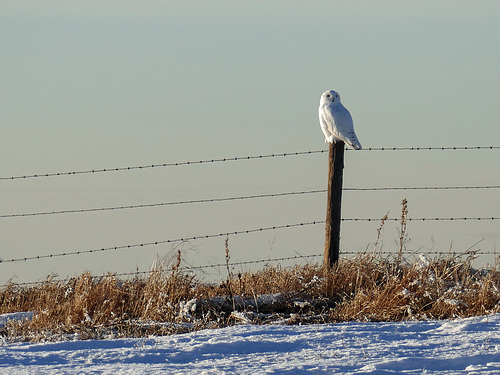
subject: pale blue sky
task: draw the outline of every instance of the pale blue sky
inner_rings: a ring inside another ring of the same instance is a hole
[[[325,89],[336,89],[353,116],[357,133],[363,147],[500,145],[500,134],[497,117],[500,89],[500,2],[496,1],[311,1],[215,1],[207,2],[153,1],[0,1],[0,168],[1,176],[150,164],[214,158],[326,149],[316,116],[320,96]],[[0,182],[1,214],[87,208],[326,188],[326,155],[78,176]],[[81,214],[0,219],[0,255],[3,259],[89,249],[325,219],[325,195]],[[345,187],[383,186],[474,185],[499,184],[500,151],[422,152],[362,152],[346,153]],[[381,217],[387,212],[399,217],[401,199],[409,199],[410,216],[499,216],[498,190],[482,191],[344,193],[343,217]],[[1,284],[16,273],[19,281],[34,281],[52,271],[63,277],[88,269],[93,272],[147,270],[155,254],[169,253],[170,245],[134,250],[1,265]],[[233,261],[323,252],[324,227],[320,226],[230,238]],[[458,252],[485,238],[477,248],[492,252],[500,237],[499,222],[463,223],[410,223],[410,250],[447,250],[452,242]],[[360,251],[373,245],[379,223],[343,223],[342,248],[347,251]],[[192,242],[186,258],[196,265],[224,260],[224,239]],[[397,235],[395,222],[386,224],[383,249],[394,249]]]

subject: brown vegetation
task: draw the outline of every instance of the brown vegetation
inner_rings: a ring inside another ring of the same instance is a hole
[[[184,332],[198,329],[224,326],[241,322],[260,324],[271,322],[280,322],[286,324],[359,320],[376,321],[396,321],[408,319],[442,319],[495,313],[500,312],[500,272],[494,267],[488,270],[474,270],[471,266],[473,256],[452,257],[429,260],[422,258],[414,262],[389,261],[375,256],[361,255],[352,259],[343,259],[333,269],[325,271],[320,265],[302,265],[289,268],[267,267],[259,271],[234,274],[228,269],[229,276],[223,283],[209,284],[199,282],[193,275],[180,271],[180,254],[175,264],[156,267],[146,279],[140,278],[121,280],[111,274],[104,277],[94,277],[87,273],[66,282],[49,279],[39,285],[28,287],[11,284],[0,290],[0,314],[12,312],[34,311],[32,319],[24,321],[9,321],[0,331],[5,340],[49,340],[123,337]]]

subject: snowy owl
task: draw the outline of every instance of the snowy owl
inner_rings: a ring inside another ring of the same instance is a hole
[[[330,90],[323,93],[321,97],[319,109],[319,119],[321,128],[325,136],[325,143],[334,143],[338,140],[342,141],[351,149],[360,150],[362,147],[354,131],[352,118],[348,110],[342,105],[339,94],[332,90]]]

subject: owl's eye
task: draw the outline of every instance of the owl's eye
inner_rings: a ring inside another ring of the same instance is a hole
[[[326,97],[330,98],[332,95],[331,94],[327,94]]]

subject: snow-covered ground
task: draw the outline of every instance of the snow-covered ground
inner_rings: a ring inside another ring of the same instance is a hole
[[[32,344],[24,343],[0,344],[0,374],[9,374],[193,374],[413,374],[500,374],[500,314],[489,316],[447,321],[404,322],[400,323],[351,323],[298,326],[273,325],[261,326],[246,325],[161,337],[152,337],[140,339],[124,339],[77,341]]]

